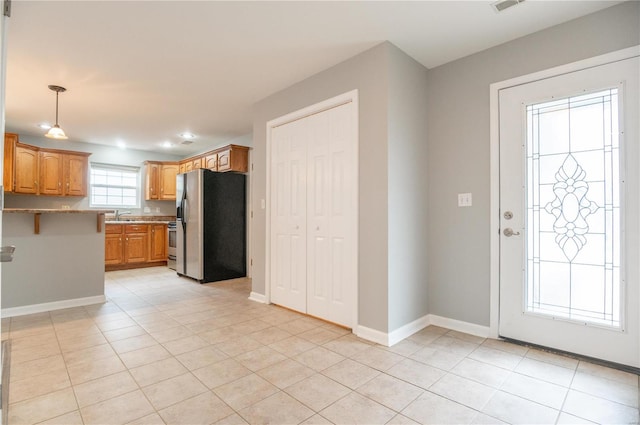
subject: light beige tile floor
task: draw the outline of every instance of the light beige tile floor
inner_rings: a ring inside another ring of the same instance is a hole
[[[248,301],[250,284],[246,279],[203,285],[181,278],[164,267],[107,273],[105,285],[108,303],[6,319],[2,323],[3,338],[11,337],[12,347],[9,424],[225,424],[426,423],[551,423],[638,423],[638,376],[565,357],[500,341],[484,339],[436,327],[428,327],[395,346],[386,348],[358,338],[345,329],[280,308]]]

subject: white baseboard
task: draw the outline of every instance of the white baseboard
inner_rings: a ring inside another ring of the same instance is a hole
[[[426,315],[395,330],[388,334],[388,346],[392,346],[426,327],[431,324],[430,319],[430,315]]]
[[[389,346],[389,336],[387,333],[363,326],[358,325],[356,329],[354,329],[354,333],[359,337],[367,340],[373,342],[380,344],[380,345]]]
[[[430,314],[428,314],[389,333],[387,333],[363,326],[358,326],[354,333],[359,337],[385,346],[392,346],[419,331],[430,325],[434,325],[452,330],[486,338],[490,336],[490,327],[457,320]]]
[[[26,315],[31,314],[63,309],[81,306],[103,303],[106,302],[106,298],[103,294],[98,296],[86,297],[38,304],[16,307],[6,308],[1,310],[0,315],[3,318]]]
[[[429,319],[430,324],[465,333],[481,337],[488,338],[490,335],[490,327],[457,320],[430,314]]]
[[[265,304],[267,303],[265,295],[254,292],[251,292],[249,298],[249,300]]]

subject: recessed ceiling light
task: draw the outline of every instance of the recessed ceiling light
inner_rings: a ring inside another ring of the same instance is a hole
[[[46,130],[50,129],[52,126],[49,124],[46,123],[42,123],[37,126],[40,128]]]
[[[180,134],[180,137],[187,139],[192,139],[196,137],[194,134],[187,132],[183,132],[185,133]]]
[[[121,149],[126,149],[126,145],[124,141],[117,141],[117,147],[119,147]]]
[[[167,141],[166,141],[161,145],[165,148],[170,148],[174,145],[171,142]]]

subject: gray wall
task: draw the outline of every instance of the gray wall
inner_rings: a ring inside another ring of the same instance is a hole
[[[251,249],[253,261],[252,277],[254,293],[265,294],[265,258],[266,212],[260,205],[261,200],[266,198],[266,123],[270,120],[338,95],[355,89],[359,89],[359,203],[359,297],[359,324],[384,332],[388,331],[388,305],[387,282],[388,271],[387,226],[388,221],[387,198],[387,139],[389,51],[393,48],[390,44],[384,43],[259,102],[254,106],[253,126],[254,144],[252,159],[254,165],[253,176],[253,197],[252,208],[254,215],[252,226],[253,239]]]
[[[388,259],[389,331],[394,330],[427,314],[427,229],[428,219],[426,182],[428,178],[427,173],[427,121],[424,116],[424,112],[427,108],[427,69],[395,47],[389,49],[389,53],[388,140]]]
[[[33,214],[3,213],[3,245],[16,245],[13,262],[2,264],[2,308],[8,308],[80,298],[104,295],[104,230],[100,233],[96,233],[96,214],[41,214],[40,235],[33,235],[34,223]]]
[[[640,2],[628,2],[510,42],[433,69],[428,72],[428,105],[426,113],[428,124],[428,175],[429,207],[429,313],[482,325],[489,325],[490,259],[489,253],[490,229],[489,84],[640,44]],[[457,208],[457,193],[473,192],[473,207]]]

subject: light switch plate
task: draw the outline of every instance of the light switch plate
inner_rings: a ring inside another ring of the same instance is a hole
[[[458,206],[461,207],[467,207],[472,206],[472,193],[461,193],[459,194],[458,195]]]

